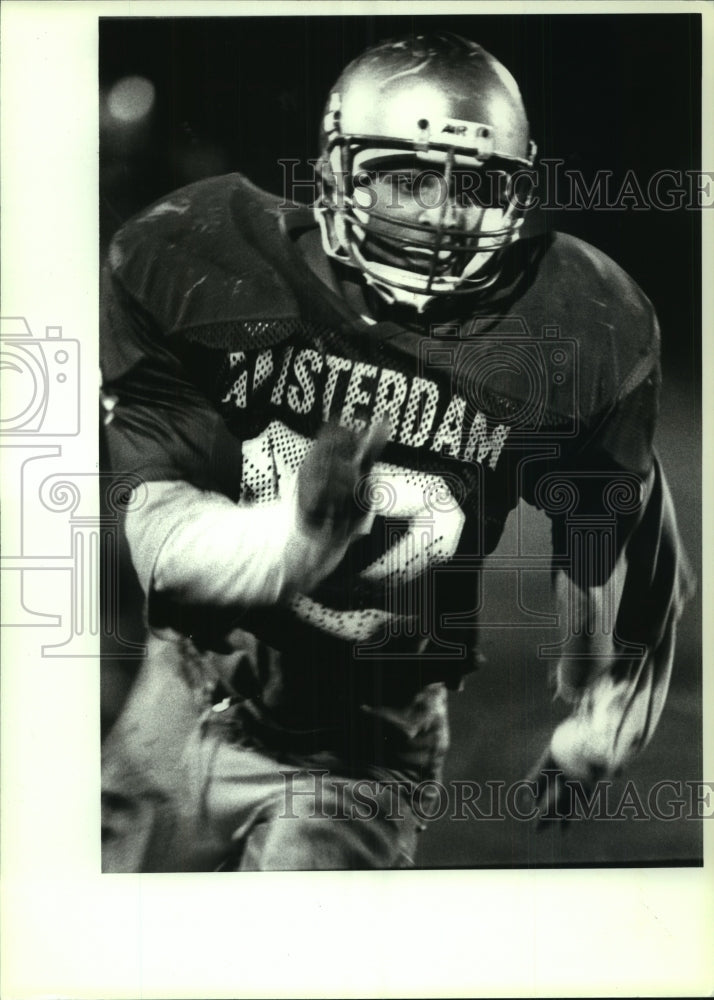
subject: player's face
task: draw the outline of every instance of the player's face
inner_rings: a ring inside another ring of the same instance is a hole
[[[454,169],[448,180],[444,166],[403,163],[362,174],[358,179],[354,195],[355,205],[368,211],[369,224],[363,247],[375,258],[412,272],[426,274],[434,267],[434,255],[437,255],[435,274],[461,273],[481,241],[495,247],[500,237],[487,237],[503,227],[502,178],[475,170]],[[456,253],[448,247],[456,239],[464,252]],[[481,253],[479,263],[480,268],[492,254]]]

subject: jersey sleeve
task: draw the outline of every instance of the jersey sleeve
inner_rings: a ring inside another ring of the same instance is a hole
[[[572,435],[548,437],[547,432],[535,442],[539,446],[552,442],[552,454],[525,466],[522,494],[525,500],[545,512],[551,521],[555,562],[577,576],[583,585],[601,586],[610,576],[623,547],[642,514],[642,504],[654,461],[653,442],[659,408],[661,377],[659,354],[660,336],[654,309],[632,282],[613,294],[608,316],[591,328],[584,327],[573,373],[570,406],[576,418]],[[607,547],[599,549],[596,558],[575,560],[574,544],[587,532],[602,539],[607,535]],[[620,327],[615,329],[616,302],[623,299]]]

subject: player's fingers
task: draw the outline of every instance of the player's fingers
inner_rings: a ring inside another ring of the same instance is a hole
[[[370,426],[359,439],[356,455],[359,468],[362,474],[368,472],[383,450],[391,436],[391,422],[385,414],[378,422]]]

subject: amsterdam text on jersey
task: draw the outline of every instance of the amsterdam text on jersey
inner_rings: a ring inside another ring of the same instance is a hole
[[[301,416],[320,414],[324,422],[332,419],[358,432],[386,418],[390,423],[392,440],[408,447],[423,448],[467,462],[495,467],[509,433],[509,426],[500,423],[490,427],[486,414],[478,410],[469,412],[466,399],[431,379],[407,375],[391,369],[316,350],[289,345],[280,349],[270,348],[255,354],[241,351],[230,352],[226,390],[220,401],[221,405],[247,410],[254,395],[261,390],[270,392],[270,406]],[[442,395],[449,400],[442,403]]]

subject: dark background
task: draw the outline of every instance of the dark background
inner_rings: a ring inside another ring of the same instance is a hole
[[[282,192],[283,172],[278,159],[298,159],[308,175],[307,160],[318,156],[317,135],[327,92],[346,64],[372,42],[411,31],[451,30],[477,41],[509,67],[521,87],[539,157],[564,159],[563,170],[580,170],[589,183],[598,170],[612,171],[611,190],[617,192],[628,170],[633,170],[644,189],[655,171],[700,169],[701,25],[697,15],[532,15],[521,16],[153,18],[101,19],[99,36],[100,134],[100,228],[102,252],[116,228],[140,208],[173,189],[207,176],[239,169],[268,191]],[[668,211],[656,208],[609,211],[549,210],[531,214],[527,225],[564,230],[598,246],[628,271],[652,300],[662,329],[665,382],[657,444],[668,472],[686,544],[696,570],[700,570],[700,394],[701,216],[689,207]],[[536,657],[537,644],[551,639],[547,629],[511,629],[505,647],[502,632],[485,630],[486,665],[453,700],[453,748],[447,777],[480,781],[522,778],[562,713],[550,702],[546,679],[547,665]],[[428,866],[523,865],[577,863],[693,862],[701,855],[701,824],[634,821],[581,825],[563,838],[553,830],[537,835],[530,824],[443,820],[429,824],[419,861]],[[701,779],[701,655],[699,599],[694,600],[683,618],[671,695],[656,737],[629,774],[645,794],[656,779]],[[113,123],[103,108],[106,95],[116,82],[133,73],[150,79],[157,93],[152,114],[141,124],[127,128]],[[105,659],[102,692],[103,724],[110,726],[136,666],[116,652]],[[136,592],[127,570],[122,628],[126,637],[140,635]],[[531,511],[520,510],[528,536],[547,549],[545,526]],[[507,598],[505,581],[495,573],[488,579],[494,607]],[[548,600],[545,579],[535,600]],[[502,546],[513,545],[514,524]]]

